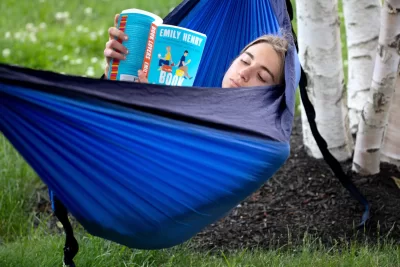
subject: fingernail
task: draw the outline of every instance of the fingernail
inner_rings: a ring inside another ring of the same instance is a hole
[[[128,36],[125,35],[124,38],[124,40],[128,40]]]
[[[130,53],[128,52],[130,51],[126,50],[126,54]]]

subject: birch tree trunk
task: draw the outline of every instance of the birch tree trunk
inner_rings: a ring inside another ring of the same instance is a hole
[[[397,77],[396,87],[393,99],[392,100],[390,108],[389,113],[388,125],[386,130],[382,148],[381,160],[395,165],[400,167],[400,106],[400,65],[399,67],[399,74]]]
[[[328,148],[334,157],[339,161],[343,161],[351,157],[353,146],[351,134],[348,126],[347,109],[344,96],[344,75],[342,65],[342,61],[341,44],[337,0],[296,0],[297,12],[299,55],[300,60],[308,79],[308,95],[316,111],[316,123],[319,131],[328,144]],[[309,155],[318,158],[322,158],[322,155],[311,132],[303,106],[301,106],[301,111],[304,144]]]
[[[353,170],[362,174],[368,175],[379,173],[380,169],[380,161],[381,147],[385,129],[387,125],[390,103],[394,93],[395,86],[400,58],[400,0],[385,0],[381,14],[381,19],[379,41],[369,96],[361,114],[361,118],[357,135],[355,152],[353,162]]]
[[[348,57],[348,74],[347,97],[347,103],[349,110],[349,120],[351,132],[354,134],[357,132],[360,114],[366,102],[369,93],[377,46],[378,44],[381,2],[380,0],[343,0],[343,8],[347,39]]]

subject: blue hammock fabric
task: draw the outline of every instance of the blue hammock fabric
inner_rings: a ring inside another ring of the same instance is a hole
[[[92,234],[133,248],[148,249],[160,249],[180,244],[223,216],[268,180],[284,163],[289,155],[289,143],[294,115],[296,86],[300,83],[302,97],[313,132],[324,156],[341,181],[354,195],[359,193],[342,171],[327,149],[325,141],[319,136],[313,118],[315,114],[306,96],[306,79],[298,60],[295,40],[291,40],[285,59],[285,84],[278,86],[247,88],[219,88],[224,73],[245,44],[264,34],[281,34],[282,30],[288,33],[292,32],[291,23],[285,0],[185,0],[165,18],[165,23],[182,26],[208,34],[208,39],[204,54],[208,56],[201,63],[194,87],[173,87],[85,78],[0,64],[0,130],[38,174],[62,204],[64,223],[68,223],[66,209]],[[65,255],[69,254],[72,231],[66,229],[67,237]],[[72,261],[75,252],[68,256],[68,265],[74,266]],[[360,195],[361,204],[369,205]]]
[[[210,40],[204,54],[208,57],[203,61],[195,87],[187,88],[136,84],[69,76],[43,71],[0,65],[1,120],[0,129],[70,212],[90,233],[134,248],[157,249],[174,246],[187,240],[205,227],[223,216],[264,183],[282,166],[289,154],[289,141],[294,114],[295,90],[300,76],[295,74],[297,58],[294,43],[287,54],[285,65],[285,86],[226,89],[219,88],[223,75],[232,60],[248,42],[265,33],[278,34],[283,25],[291,32],[291,25],[278,20],[274,13],[282,14],[286,7],[284,2],[276,1],[275,6],[281,12],[275,12],[269,1],[184,1],[166,19],[166,23],[184,26],[207,34]],[[233,40],[232,45],[224,46],[222,40]],[[242,30],[233,30],[233,25],[242,25]],[[184,21],[173,21],[184,14]],[[213,64],[216,58],[221,64]],[[254,23],[247,20],[253,17]]]
[[[100,81],[67,78],[58,89],[56,80],[63,79],[54,75],[54,81],[40,79],[41,89],[32,90],[33,84],[23,81],[22,77],[8,69],[0,67],[0,71],[14,75],[18,82],[1,83],[1,97],[4,101],[0,110],[3,115],[0,120],[1,130],[65,206],[90,233],[134,248],[153,249],[169,247],[185,241],[206,226],[222,216],[247,196],[256,190],[284,163],[289,153],[289,143],[276,141],[256,131],[238,129],[222,124],[215,128],[207,121],[193,118],[189,121],[169,118],[169,114],[156,115],[133,108],[120,105],[72,92],[83,88],[67,86],[68,82],[82,83],[87,94],[99,92]],[[270,102],[274,90],[262,90],[249,92],[245,90],[219,92],[220,97],[213,97],[216,102],[215,107],[207,103],[205,113],[222,105],[232,120],[241,120],[245,124],[256,121],[252,117],[257,108],[243,112],[233,110],[238,106],[248,106],[250,102],[242,100],[251,96],[252,106],[259,107]],[[151,91],[150,100],[156,93],[150,88],[139,88],[129,87],[130,94],[139,96]],[[187,98],[200,100],[207,90],[203,90]],[[116,96],[120,90],[109,82],[109,92]],[[33,71],[29,75],[29,80],[41,76]],[[47,85],[51,93],[46,90]]]

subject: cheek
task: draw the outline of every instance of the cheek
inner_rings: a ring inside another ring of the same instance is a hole
[[[232,64],[227,71],[225,73],[223,77],[222,83],[222,87],[225,88],[229,88],[230,86],[230,78],[232,78],[234,72],[234,68]]]
[[[234,61],[229,68],[226,73],[227,75],[231,75],[237,72],[237,61]]]
[[[272,64],[270,65],[274,67],[271,70],[275,77],[276,77],[277,81],[281,75],[282,63],[278,57],[275,62]]]
[[[234,65],[232,64],[225,73],[223,80],[225,81],[225,80],[229,79],[229,78],[234,71],[233,68],[234,70]]]

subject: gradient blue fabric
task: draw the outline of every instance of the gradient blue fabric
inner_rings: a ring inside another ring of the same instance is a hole
[[[195,87],[173,87],[102,80],[79,77],[0,64],[0,130],[32,167],[77,220],[92,234],[135,248],[148,249],[160,249],[180,244],[223,216],[268,180],[284,163],[289,155],[289,142],[294,112],[294,100],[298,79],[298,61],[293,42],[287,54],[285,64],[285,86],[224,89],[218,87],[230,62],[246,43],[265,33],[279,33],[279,28],[286,27],[287,14],[284,1],[247,0],[183,1],[166,19],[167,22],[205,32],[209,37],[204,59]],[[217,64],[207,57],[219,59]],[[240,28],[233,30],[234,24]]]
[[[182,26],[205,33],[210,41],[206,41],[205,54],[199,67],[199,71],[194,86],[219,87],[223,76],[233,60],[238,56],[243,47],[251,41],[264,34],[275,34],[280,35],[285,34],[291,45],[286,55],[285,66],[285,80],[286,86],[280,100],[285,101],[285,108],[279,112],[282,117],[282,126],[287,129],[284,134],[286,140],[288,140],[291,130],[295,104],[295,91],[300,79],[300,64],[295,45],[291,35],[292,27],[285,0],[254,0],[250,1],[242,0],[186,0],[174,10],[164,19],[165,23]]]

